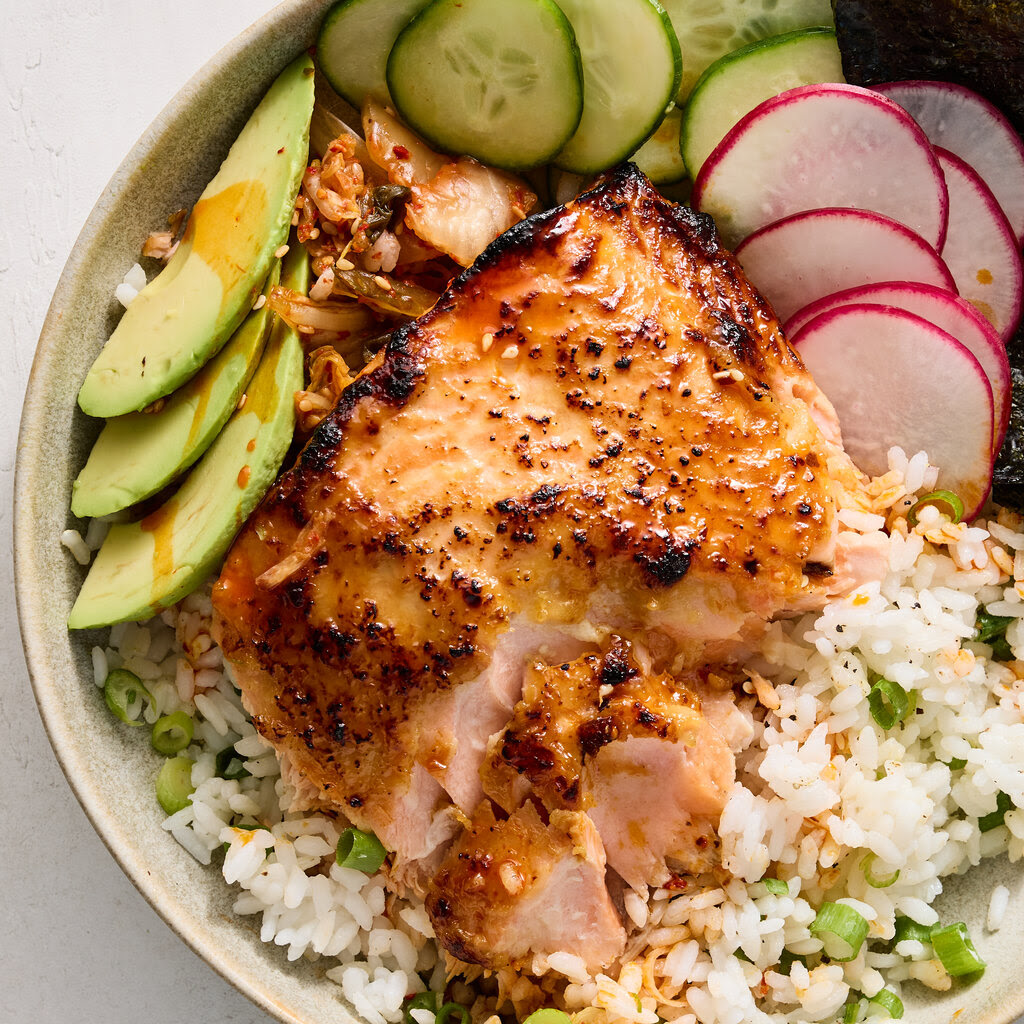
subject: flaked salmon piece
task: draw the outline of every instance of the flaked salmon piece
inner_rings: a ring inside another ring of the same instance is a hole
[[[614,634],[648,652],[651,676],[737,657],[775,615],[823,604],[835,555],[837,492],[826,466],[845,457],[814,423],[817,388],[780,332],[774,314],[719,244],[709,219],[665,201],[635,169],[626,165],[569,205],[527,219],[500,237],[421,319],[400,328],[339,402],[239,534],[214,591],[216,632],[258,731],[287,756],[297,780],[395,850],[398,874],[419,877],[417,859],[433,868],[450,839],[454,812],[472,813],[487,743],[519,699],[526,665],[603,649]]]
[[[534,805],[529,802],[506,819],[497,820],[486,800],[449,852],[427,893],[426,905],[440,942],[457,959],[494,969],[527,964],[536,956],[570,949],[593,970],[608,966],[624,948],[626,934],[605,884],[605,858],[601,842],[589,817],[579,812],[555,811],[546,825]]]
[[[555,666],[535,666],[527,673],[522,700],[505,729],[492,738],[481,774],[487,795],[508,813],[528,800],[537,800],[550,812],[568,809],[585,811],[594,822],[605,848],[608,863],[630,886],[661,885],[677,872],[702,873],[718,863],[718,842],[715,830],[736,772],[731,746],[703,713],[696,674],[685,685],[666,674],[647,674],[639,667],[629,644],[619,639],[602,655],[591,655]],[[715,716],[726,723],[726,694],[714,695]]]

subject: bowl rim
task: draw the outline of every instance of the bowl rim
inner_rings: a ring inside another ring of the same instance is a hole
[[[70,788],[97,835],[122,871],[154,912],[211,969],[270,1016],[284,1024],[309,1024],[307,1020],[256,986],[246,972],[231,965],[219,947],[205,939],[193,926],[192,912],[184,902],[167,899],[155,874],[133,870],[96,794],[99,787],[91,781],[71,743],[54,694],[46,677],[47,661],[41,611],[46,599],[23,569],[33,564],[31,503],[26,499],[47,466],[25,455],[35,449],[46,428],[46,410],[37,393],[54,361],[54,331],[75,281],[85,266],[89,245],[105,221],[110,204],[124,191],[133,173],[156,146],[166,126],[195,95],[205,89],[209,76],[298,11],[327,7],[327,0],[281,0],[216,51],[163,106],[118,165],[82,226],[62,270],[42,324],[26,386],[18,432],[13,501],[13,565],[16,609],[25,661],[35,701],[48,740]],[[985,1024],[1010,1024],[1020,1018],[1024,1024],[1024,987],[1008,990],[995,1003]],[[336,1011],[343,1024],[361,1024],[340,1001]]]
[[[31,506],[27,498],[46,466],[28,457],[46,428],[46,410],[37,393],[52,366],[54,354],[53,335],[74,283],[85,266],[90,242],[102,228],[112,202],[125,190],[133,174],[156,146],[167,125],[192,98],[206,88],[209,77],[300,9],[323,5],[321,0],[280,0],[219,49],[195,71],[159,111],[126,154],[101,192],[80,230],[62,270],[41,327],[27,381],[18,431],[13,493],[13,565],[16,613],[30,684],[46,736],[70,788],[97,835],[130,882],[165,923],[207,966],[281,1024],[307,1024],[306,1020],[255,987],[245,973],[229,965],[217,947],[203,939],[192,926],[192,915],[185,904],[165,899],[156,876],[133,870],[128,861],[67,735],[56,700],[46,677],[45,637],[40,612],[45,599],[24,569],[34,563]],[[339,1014],[358,1024],[339,1002]]]

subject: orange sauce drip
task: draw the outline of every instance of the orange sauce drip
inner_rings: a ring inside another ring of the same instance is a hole
[[[251,469],[249,465],[244,465],[238,473],[237,482],[239,487],[243,489],[246,487],[251,475]]]
[[[247,180],[232,184],[220,192],[197,202],[189,219],[184,241],[220,278],[226,300],[255,261],[265,240],[263,230],[267,217],[268,200],[265,185],[257,180]]]
[[[174,569],[173,548],[173,525],[177,504],[171,500],[140,521],[140,528],[145,532],[153,533],[154,539],[154,549],[152,563],[152,568],[155,592],[157,581],[172,574]]]

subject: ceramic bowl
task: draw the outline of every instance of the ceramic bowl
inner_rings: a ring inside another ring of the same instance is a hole
[[[199,866],[160,826],[162,814],[152,794],[158,759],[135,730],[124,729],[107,710],[92,680],[90,650],[101,634],[69,634],[64,624],[84,574],[58,542],[63,530],[81,525],[68,512],[72,481],[80,469],[99,426],[79,413],[74,399],[87,370],[119,316],[113,290],[136,257],[147,233],[173,210],[190,205],[219,166],[233,138],[272,79],[292,56],[313,42],[325,0],[287,0],[221,51],[171,102],[128,155],[89,217],[61,278],[42,332],[25,401],[16,468],[15,551],[18,605],[24,644],[36,697],[52,744],[70,784],[96,829],[128,876],[168,923],[199,955],[273,1017],[289,1022],[354,1021],[336,986],[324,978],[325,967],[306,962],[288,963],[281,949],[261,943],[252,920],[232,915],[233,895],[216,869]],[[1024,1010],[1024,914],[1019,913],[1022,871],[999,858],[950,883],[941,911],[946,920],[966,919],[989,967],[981,980],[940,995],[912,985],[906,1015],[917,1024],[947,1024],[958,1010],[957,1024],[1006,1024]],[[990,891],[999,880],[1008,884],[1015,899],[999,934],[987,935],[983,924]]]

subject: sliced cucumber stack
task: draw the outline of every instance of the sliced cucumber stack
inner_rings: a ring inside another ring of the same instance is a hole
[[[662,0],[681,46],[683,67],[677,98],[680,104],[687,98],[703,71],[720,57],[744,45],[794,30],[816,26],[833,26],[833,18],[830,0]]]
[[[752,43],[722,57],[707,68],[694,87],[684,112],[679,147],[687,170],[695,179],[704,162],[733,126],[744,116],[765,100],[797,86],[829,82],[844,82],[841,58],[834,31],[828,28],[819,27],[800,30]]]
[[[583,174],[601,171],[634,153],[661,120],[677,91],[681,72],[680,49],[667,14],[656,0],[560,0],[560,5],[570,21],[580,47],[583,63],[584,103],[582,117],[574,136],[554,160],[560,167]]]
[[[680,136],[682,112],[678,107],[673,106],[665,116],[657,129],[631,157],[644,174],[656,185],[673,184],[682,181],[688,172],[681,155],[679,142]]]
[[[433,0],[398,36],[387,60],[386,77],[389,92],[402,118],[432,145],[453,153],[472,155],[485,163],[510,169],[524,169],[547,162],[559,152],[577,128],[583,107],[582,74],[579,51],[571,26],[554,0]]]
[[[425,7],[429,0],[339,0],[329,10],[323,21],[317,41],[317,58],[320,68],[332,87],[359,110],[368,94],[384,102],[389,99],[385,76],[388,55],[399,32]]]

